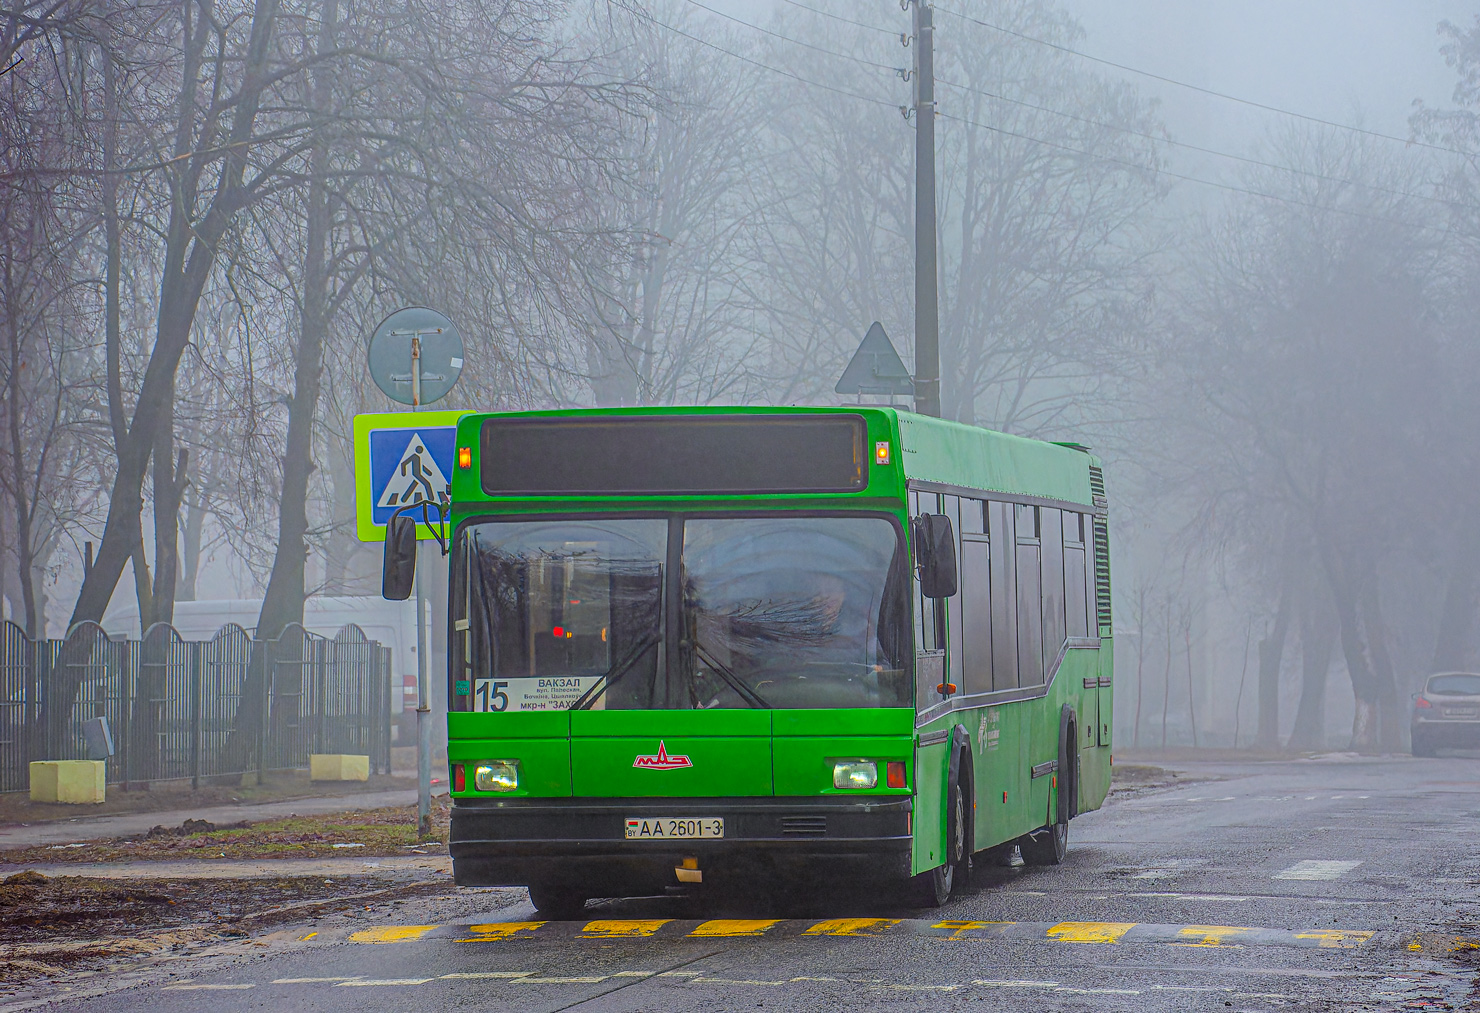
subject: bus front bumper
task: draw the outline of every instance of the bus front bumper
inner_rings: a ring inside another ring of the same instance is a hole
[[[877,795],[866,800],[826,796],[797,798],[655,799],[455,799],[451,819],[450,847],[456,884],[472,886],[524,886],[536,883],[557,883],[590,891],[590,896],[619,896],[664,889],[677,883],[675,869],[686,859],[695,859],[707,882],[803,871],[816,879],[897,879],[910,874],[912,798]],[[724,818],[725,837],[628,841],[625,830],[628,818]]]

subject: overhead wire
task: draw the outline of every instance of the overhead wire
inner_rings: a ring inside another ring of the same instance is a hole
[[[803,84],[872,104],[895,110],[900,107],[895,103],[809,79],[787,70],[773,66],[730,50],[667,23],[641,9],[631,9],[631,13],[657,26],[705,47],[750,65],[791,79]]]
[[[1166,145],[1245,164],[1355,187],[1402,198],[1427,201],[1446,207],[1453,207],[1454,203],[1443,198],[1396,189],[1349,178],[1281,164],[1161,136],[999,94],[937,76],[935,83],[1003,102]],[[788,43],[878,69],[892,69],[902,74],[902,69],[813,44],[719,11],[700,0],[686,0],[691,4],[734,23]],[[886,29],[841,16],[796,0],[784,0],[790,5],[855,26],[889,34]]]
[[[936,5],[935,10],[1000,33],[1122,71],[1239,104],[1325,126],[1411,146],[1415,146],[1462,156],[1468,154],[1457,149],[1335,121],[1245,98],[1106,59],[1057,43],[1008,28],[944,7]]]
[[[1162,167],[1147,165],[1094,152],[952,114],[936,111],[940,117],[1084,157],[1186,182],[1316,210],[1322,210],[1417,230],[1447,234],[1450,230],[1324,204],[1320,204],[1182,173]],[[870,96],[814,81],[735,52],[671,25],[644,11],[633,11],[639,16],[658,26],[713,50],[755,67],[840,95],[891,109],[902,108],[893,103]],[[1244,161],[1253,161],[1273,169],[1379,190],[1383,188],[1270,163],[1264,163],[1212,149],[1199,149],[1208,153]],[[787,42],[815,49],[820,48],[720,12],[697,0],[686,1],[729,20]],[[896,69],[849,54],[823,49],[826,54],[878,69]],[[792,5],[863,27],[884,30],[822,11],[793,0],[784,0]],[[1386,192],[1444,203],[1441,199],[1395,191]],[[1031,104],[983,92],[982,94],[1023,105]],[[1151,140],[1172,143],[1170,139],[1141,134]],[[1078,118],[1052,109],[1042,108],[1042,111]],[[1116,129],[1110,125],[1087,120],[1091,123]],[[949,85],[973,91],[969,86]],[[984,27],[996,27],[983,22]],[[956,15],[973,21],[977,19]]]

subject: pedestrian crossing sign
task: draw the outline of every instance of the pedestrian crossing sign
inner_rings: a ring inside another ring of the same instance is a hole
[[[386,525],[396,510],[409,505],[428,504],[431,519],[439,517],[434,505],[450,498],[450,481],[454,469],[456,425],[464,410],[448,411],[361,414],[354,419],[356,530],[361,541],[384,541]],[[418,523],[418,538],[431,539],[434,534],[423,525]],[[421,520],[422,511],[414,509],[407,514]]]

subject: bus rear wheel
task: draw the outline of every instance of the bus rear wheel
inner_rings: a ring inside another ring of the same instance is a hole
[[[541,915],[554,920],[575,920],[583,916],[587,898],[583,892],[564,886],[552,884],[530,884],[528,888],[531,900],[537,912]]]
[[[1024,862],[1029,865],[1048,866],[1061,864],[1065,858],[1067,847],[1068,823],[1064,822],[1044,827],[1023,836],[1018,842]]]

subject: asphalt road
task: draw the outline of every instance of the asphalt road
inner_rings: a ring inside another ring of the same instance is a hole
[[[1454,939],[1480,936],[1480,759],[1331,758],[1278,763],[1190,764],[1178,768],[1196,783],[1115,793],[1106,808],[1072,822],[1068,860],[1061,868],[993,868],[939,912],[900,908],[881,898],[828,898],[786,915],[732,899],[724,907],[695,911],[674,898],[611,902],[591,907],[588,922],[538,923],[521,891],[474,894],[490,908],[448,921],[408,903],[389,922],[304,926],[231,954],[189,959],[126,990],[58,1002],[67,1011],[387,1010],[660,1011],[887,1009],[892,1010],[1295,1010],[1480,1009],[1480,990]]]

